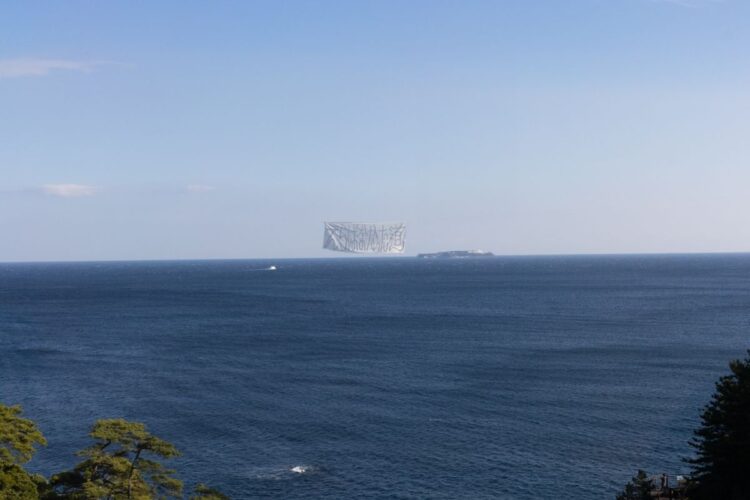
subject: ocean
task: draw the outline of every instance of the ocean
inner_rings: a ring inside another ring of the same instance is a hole
[[[153,433],[174,443],[184,455],[170,462],[190,489],[197,481],[213,485],[235,498],[403,498],[612,499],[639,467],[654,473],[684,474],[689,440],[718,377],[750,347],[750,255],[507,257],[454,260],[427,260],[412,258],[0,264],[0,403],[23,405],[25,416],[36,421],[49,441],[28,466],[44,475],[73,467],[76,451],[88,445],[87,431],[95,419],[121,417],[146,423]]]

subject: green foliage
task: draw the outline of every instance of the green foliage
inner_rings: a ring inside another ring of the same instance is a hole
[[[204,484],[198,484],[195,489],[195,494],[190,497],[190,500],[229,500],[229,497],[223,494],[219,491]]]
[[[175,498],[182,498],[182,482],[174,477],[174,471],[163,466],[158,460],[176,457],[180,454],[172,444],[149,433],[144,424],[120,419],[110,419],[98,420],[89,433],[94,443],[77,454],[83,459],[73,470],[55,474],[48,483],[42,476],[30,474],[21,466],[31,459],[38,445],[46,445],[46,440],[32,421],[21,417],[21,408],[17,406],[7,406],[0,404],[0,500],[30,500],[34,499],[55,500],[145,500]],[[190,498],[197,500],[225,500],[229,498],[218,491],[200,483]]]
[[[617,495],[616,500],[651,500],[652,483],[646,472],[642,470],[638,470],[637,475],[632,478],[621,493]]]
[[[35,499],[39,498],[39,489],[44,483],[44,478],[37,475],[31,475],[24,470],[20,465],[7,462],[0,462],[0,498],[5,499],[16,499],[20,500]]]
[[[696,450],[697,457],[686,461],[693,466],[690,496],[691,500],[737,500],[750,498],[750,357],[742,361],[736,360],[730,363],[731,373],[720,378],[716,385],[716,390],[709,405],[705,408],[701,418],[703,424],[694,434],[694,438],[690,443]]]
[[[126,499],[145,500],[155,498],[182,497],[182,482],[173,477],[174,471],[166,468],[154,458],[171,458],[179,455],[178,450],[171,444],[149,433],[144,424],[118,419],[104,419],[96,422],[89,435],[94,439],[94,444],[78,453],[84,460],[71,471],[53,476],[50,482],[54,493],[48,496],[51,498],[88,499],[106,498],[115,500]]]
[[[46,440],[33,421],[21,417],[22,410],[20,406],[7,406],[0,403],[0,498],[25,500],[39,498],[39,488],[43,486],[45,481],[41,476],[30,474],[23,469],[22,465],[30,460],[35,452],[38,445],[46,445]]]
[[[36,450],[36,445],[46,445],[46,440],[33,421],[20,417],[22,410],[20,406],[7,406],[0,403],[0,463],[23,464],[29,461]]]

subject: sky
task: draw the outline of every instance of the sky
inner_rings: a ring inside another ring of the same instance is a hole
[[[557,254],[750,251],[750,2],[743,0],[444,0],[55,2],[8,1],[0,6],[0,261],[336,257],[322,248],[322,221],[406,221],[406,254],[454,249],[484,249],[499,254]]]

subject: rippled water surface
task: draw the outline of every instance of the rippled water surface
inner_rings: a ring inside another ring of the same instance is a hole
[[[153,432],[175,443],[184,453],[174,464],[188,485],[205,481],[238,498],[375,497],[406,498],[611,498],[637,467],[674,473],[686,470],[680,459],[690,452],[686,443],[717,378],[732,358],[742,357],[750,344],[750,255],[720,256],[550,257],[431,261],[408,258],[312,260],[45,264],[0,264],[0,402],[24,405],[26,415],[38,422],[50,442],[29,465],[45,474],[72,466],[74,451],[86,445],[86,431],[95,418],[122,417],[145,422]]]

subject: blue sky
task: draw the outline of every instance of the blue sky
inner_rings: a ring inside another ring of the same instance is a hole
[[[737,0],[291,1],[261,2],[3,2],[0,15],[0,261],[336,256],[321,249],[323,220],[404,220],[408,223],[407,253],[476,247],[506,254],[750,251],[750,140],[750,2]]]

